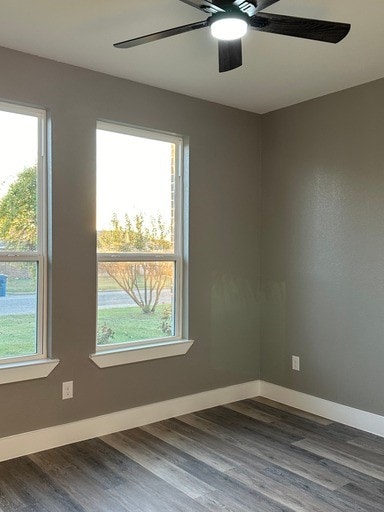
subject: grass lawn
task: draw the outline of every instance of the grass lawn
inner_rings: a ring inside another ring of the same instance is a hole
[[[121,288],[116,282],[116,281],[109,276],[107,275],[99,275],[98,278],[98,290],[101,291],[121,290]]]
[[[9,278],[7,281],[7,293],[11,294],[20,293],[36,293],[36,282],[34,279],[22,278]],[[113,279],[108,276],[100,276],[98,280],[98,286],[100,291],[122,290],[121,288]]]
[[[11,278],[13,279],[8,279],[7,284],[7,294],[12,294],[19,293],[23,294],[30,293],[36,293],[36,279],[31,279],[17,278],[19,279]]]
[[[35,279],[19,278],[9,278],[7,282],[7,293],[13,294],[16,293],[36,293],[36,283]],[[112,291],[117,290],[121,291],[122,289],[116,282],[114,279],[107,275],[98,276],[98,291]],[[138,282],[140,287],[144,285],[143,279],[139,277]]]
[[[29,355],[35,353],[35,315],[31,314],[27,315],[16,315],[2,316],[0,319],[0,357],[12,357],[22,355]]]
[[[166,335],[161,331],[163,310],[167,306],[159,305],[154,314],[146,314],[142,313],[141,309],[137,307],[101,309],[98,315],[98,327],[104,324],[114,332],[114,337],[109,340],[109,343],[118,343],[141,339],[160,338]]]
[[[161,330],[163,310],[166,306],[160,305],[154,314],[143,314],[139,307],[134,307],[104,309],[99,311],[99,327],[105,324],[110,329],[114,332],[114,337],[109,339],[109,343],[118,343],[141,339],[158,338],[166,336]],[[0,357],[12,357],[20,355],[27,355],[35,353],[35,315],[30,314],[28,315],[16,315],[2,316],[0,319]]]

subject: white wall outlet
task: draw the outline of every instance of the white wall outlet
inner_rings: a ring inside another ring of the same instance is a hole
[[[296,371],[300,371],[300,358],[301,357],[292,355],[292,369]]]
[[[63,400],[73,398],[73,381],[69,381],[67,382],[63,382],[62,385],[62,398]]]

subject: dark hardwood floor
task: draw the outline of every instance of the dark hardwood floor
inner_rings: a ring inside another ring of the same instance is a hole
[[[7,512],[119,512],[123,511],[138,512],[230,512],[300,512],[384,512],[384,439],[264,399],[258,398],[211,409],[97,439],[79,443],[0,463],[0,512]]]

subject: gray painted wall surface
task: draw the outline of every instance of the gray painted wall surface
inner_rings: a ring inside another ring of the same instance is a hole
[[[263,117],[262,211],[262,323],[261,376],[265,380],[330,400],[384,415],[384,99],[384,79],[276,112]],[[301,373],[290,371],[291,354],[301,356]]]
[[[50,327],[52,355],[62,361],[49,378],[0,386],[1,419],[0,437],[260,378],[290,388],[384,415],[383,387],[384,335],[384,81],[375,82],[276,112],[263,117],[5,49],[0,49],[1,76],[0,99],[47,107],[52,126],[52,236],[50,292],[52,306]],[[190,173],[189,336],[197,341],[186,356],[100,370],[87,357],[94,349],[95,325],[95,125],[99,118],[182,134],[190,138]],[[260,229],[262,237],[262,339],[260,371],[259,271]],[[61,401],[61,381],[74,379],[75,399]],[[263,127],[262,228],[260,219],[261,130]],[[300,373],[290,371],[290,355],[300,355],[302,368]]]
[[[259,375],[259,191],[261,128],[259,116],[5,49],[0,49],[1,78],[0,83],[0,99],[47,107],[52,123],[52,210],[53,227],[50,291],[51,303],[51,336],[52,356],[60,358],[61,363],[48,378],[0,386],[1,421],[0,437],[95,416],[189,394],[257,379]],[[196,341],[189,353],[183,356],[99,370],[88,358],[94,350],[96,266],[95,251],[95,130],[97,119],[122,122],[184,135],[190,138],[189,200],[190,250],[188,266],[190,279],[189,298],[189,336]],[[74,399],[61,401],[61,381],[74,380]]]

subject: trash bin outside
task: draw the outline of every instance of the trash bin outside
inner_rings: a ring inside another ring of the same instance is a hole
[[[7,276],[3,274],[0,274],[0,297],[4,297],[6,296],[7,280]]]

